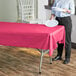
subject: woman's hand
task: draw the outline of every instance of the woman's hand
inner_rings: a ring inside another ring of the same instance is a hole
[[[63,12],[66,13],[71,13],[71,11],[65,8],[63,8]]]
[[[55,15],[53,14],[52,13],[50,20],[54,19]]]

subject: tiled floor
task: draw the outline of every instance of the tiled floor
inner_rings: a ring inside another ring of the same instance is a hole
[[[40,54],[36,49],[27,48],[13,47],[6,46],[8,47],[4,46],[0,46],[0,76],[76,76],[76,49],[72,49],[71,62],[68,64],[67,65],[63,64],[64,57],[64,53],[63,56],[63,60],[61,61],[54,61],[53,64],[49,64],[49,56],[47,55],[44,56],[42,67],[42,73],[41,75],[38,73],[39,71]],[[55,49],[53,56],[53,58],[56,54],[56,51]]]

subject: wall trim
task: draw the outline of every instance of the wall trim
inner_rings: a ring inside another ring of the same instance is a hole
[[[76,43],[72,42],[71,41],[72,47],[72,48],[76,49]]]

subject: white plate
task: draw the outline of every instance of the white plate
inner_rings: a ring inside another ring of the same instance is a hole
[[[58,25],[58,21],[56,20],[47,20],[44,24],[49,27],[54,27]]]
[[[52,7],[53,10],[56,11],[63,11],[63,9],[61,8],[56,7]]]

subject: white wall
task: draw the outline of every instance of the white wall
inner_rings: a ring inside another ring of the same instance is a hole
[[[43,1],[45,0],[38,0],[38,19],[45,21],[45,20],[49,19],[49,18],[51,14],[51,10],[44,9],[46,8],[43,6],[48,5],[48,0]]]
[[[15,22],[16,22],[17,18],[17,9],[16,6],[17,8],[16,1],[17,0],[0,0],[0,21]]]
[[[71,35],[72,39],[72,42],[76,43],[76,15],[73,15],[72,18],[72,37]]]
[[[17,20],[17,0],[0,0],[0,21],[12,22],[16,22]],[[48,19],[49,15],[51,15],[51,11],[50,10],[46,10],[44,6],[44,5],[48,5],[48,0],[43,1],[45,0],[38,0],[38,11],[39,9],[38,14],[38,19],[43,20],[43,21],[47,19]]]
[[[72,42],[76,43],[76,15],[72,15],[74,16],[71,16],[72,20]],[[75,7],[76,5],[76,0],[74,0],[75,2]]]

